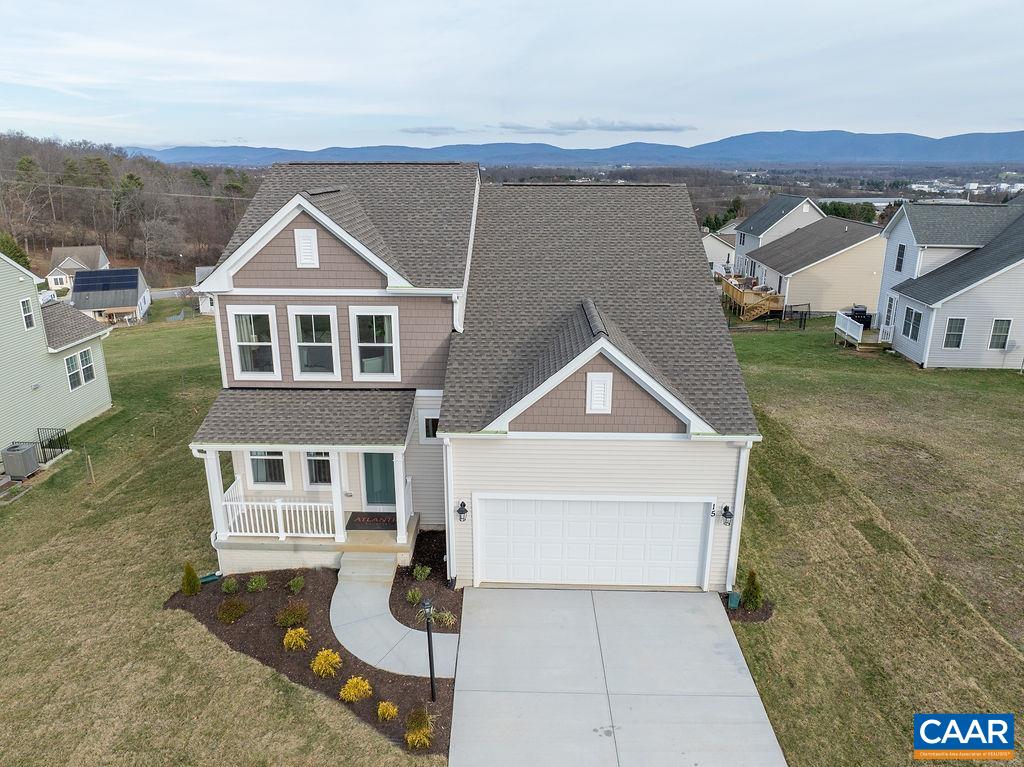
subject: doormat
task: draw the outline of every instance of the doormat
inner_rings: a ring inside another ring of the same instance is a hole
[[[395,530],[396,522],[396,516],[394,513],[382,512],[363,512],[352,514],[347,522],[346,529],[351,530]]]

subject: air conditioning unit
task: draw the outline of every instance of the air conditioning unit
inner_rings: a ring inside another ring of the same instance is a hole
[[[16,443],[0,451],[0,457],[3,461],[6,473],[14,480],[23,480],[40,470],[36,454],[35,445],[31,443]]]

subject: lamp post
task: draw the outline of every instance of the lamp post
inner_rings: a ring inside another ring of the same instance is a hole
[[[424,598],[422,605],[425,619],[428,650],[428,654],[430,678],[431,701],[436,703],[436,687],[432,638],[432,617],[433,607],[430,598]]]

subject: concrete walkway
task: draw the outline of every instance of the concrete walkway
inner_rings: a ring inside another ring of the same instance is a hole
[[[395,556],[391,554],[348,552],[341,559],[337,586],[332,599],[330,610],[331,625],[341,645],[358,658],[378,668],[398,674],[428,677],[429,668],[426,633],[400,624],[390,612],[389,601],[396,565]],[[454,678],[459,640],[459,634],[433,634],[435,673],[438,678]]]

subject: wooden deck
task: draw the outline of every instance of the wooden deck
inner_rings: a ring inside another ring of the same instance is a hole
[[[841,343],[845,346],[853,345],[858,351],[877,351],[890,348],[891,344],[892,327],[885,328],[885,332],[868,327],[864,327],[854,320],[845,312],[838,312],[836,316],[834,331],[836,343]]]
[[[741,320],[748,321],[756,319],[774,311],[785,311],[785,296],[777,293],[742,288],[723,279],[721,283],[723,294],[728,300],[730,308]]]

